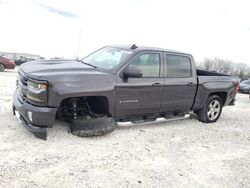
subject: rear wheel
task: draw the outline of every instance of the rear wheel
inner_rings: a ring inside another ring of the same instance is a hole
[[[213,96],[209,96],[204,107],[200,110],[196,112],[194,112],[198,115],[198,119],[202,122],[207,123],[211,123],[216,122],[219,118],[221,114],[222,110],[222,101],[220,97],[216,95],[211,95]]]
[[[4,71],[5,68],[3,64],[0,63],[0,72]]]

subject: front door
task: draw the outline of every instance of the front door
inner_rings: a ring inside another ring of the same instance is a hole
[[[164,88],[164,82],[162,66],[163,62],[162,61],[162,57],[161,53],[151,52],[146,52],[138,54],[133,58],[132,58],[125,69],[129,67],[135,67],[141,70],[143,74],[141,78],[128,78],[126,79],[118,77],[117,83],[116,94],[116,117],[120,117],[137,115],[142,114],[151,114],[159,112]]]

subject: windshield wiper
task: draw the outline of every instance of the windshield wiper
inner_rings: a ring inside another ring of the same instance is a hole
[[[82,60],[77,59],[77,61],[81,62],[86,65],[90,66],[96,69],[99,69],[97,67],[91,64],[87,63]]]
[[[96,69],[99,69],[97,67],[91,64],[81,61],[82,63],[90,66]]]

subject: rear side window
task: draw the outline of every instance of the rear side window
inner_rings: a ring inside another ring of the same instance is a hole
[[[173,55],[167,55],[167,64],[166,73],[166,77],[175,78],[180,78],[191,77],[191,62],[189,58],[188,57]]]

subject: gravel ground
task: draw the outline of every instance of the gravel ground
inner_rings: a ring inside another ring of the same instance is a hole
[[[56,122],[55,126],[49,130],[48,140],[44,141],[36,138],[20,125],[16,117],[12,115],[12,95],[15,88],[16,70],[0,72],[0,187],[108,187],[238,187],[250,187],[250,101],[247,95],[238,94],[236,106],[230,107],[225,107],[219,122],[212,124],[204,124],[194,119],[179,120],[165,123],[131,127],[120,127],[112,133],[106,136],[90,138],[80,138],[68,133],[68,124],[61,122]]]

